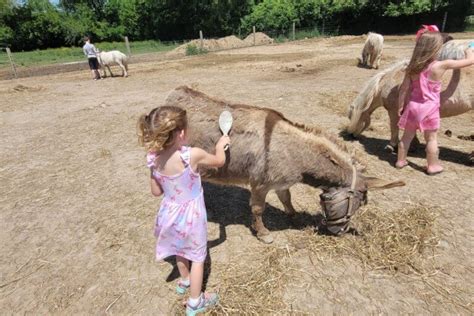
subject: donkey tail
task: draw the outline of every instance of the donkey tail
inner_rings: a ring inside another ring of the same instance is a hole
[[[407,61],[403,59],[403,61],[398,62],[391,67],[377,74],[371,78],[349,107],[348,112],[348,117],[350,122],[346,129],[347,132],[356,136],[360,134],[369,126],[370,122],[369,117],[374,110],[383,104],[380,102],[374,102],[374,99],[378,97],[381,91],[383,84],[383,80],[387,75],[399,70],[406,65]]]

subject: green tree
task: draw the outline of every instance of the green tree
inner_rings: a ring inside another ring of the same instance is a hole
[[[296,9],[293,1],[289,0],[265,0],[254,6],[250,14],[246,16],[242,19],[242,30],[250,31],[253,26],[260,30],[277,29],[288,29],[294,21],[299,21]]]
[[[12,13],[13,4],[12,1],[8,0],[0,0],[0,46],[8,45],[11,41],[13,38],[13,30],[4,22],[7,20],[11,17]]]
[[[124,36],[126,35],[132,38],[138,38],[140,33],[140,17],[138,13],[138,0],[109,0],[106,4],[104,11],[105,17],[110,26],[115,28],[120,34]]]

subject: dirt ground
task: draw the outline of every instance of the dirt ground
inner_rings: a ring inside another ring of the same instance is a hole
[[[355,66],[363,45],[361,37],[343,37],[330,39],[316,39],[226,51],[168,61],[159,56],[130,66],[129,78],[114,77],[95,82],[89,79],[89,71],[78,71],[14,80],[0,81],[1,185],[0,241],[2,253],[0,260],[0,314],[171,314],[177,297],[174,293],[176,271],[171,263],[154,261],[153,226],[159,199],[153,198],[149,192],[144,150],[138,146],[135,129],[138,116],[161,104],[171,89],[181,85],[189,85],[220,98],[279,110],[292,120],[338,133],[347,122],[346,109],[368,79],[378,72]],[[267,251],[275,249],[288,256],[288,272],[295,271],[281,284],[283,301],[294,314],[473,314],[474,280],[474,169],[468,165],[468,156],[474,149],[473,141],[461,140],[457,136],[474,134],[474,117],[473,112],[443,120],[440,132],[440,156],[446,172],[430,178],[417,168],[409,167],[399,171],[392,167],[396,157],[382,150],[389,138],[388,120],[385,110],[379,109],[373,114],[371,127],[353,146],[366,153],[367,174],[388,179],[404,179],[408,185],[390,190],[371,192],[367,208],[378,208],[387,214],[415,204],[434,209],[437,215],[436,226],[439,242],[427,260],[434,267],[432,274],[371,269],[352,256],[320,257],[318,253],[289,246],[292,240],[307,232],[290,224],[275,194],[269,194],[264,220],[276,240],[272,245],[263,245],[250,232],[249,192],[241,188],[224,188],[206,185],[205,194],[209,215],[210,256],[207,290],[219,290],[228,265],[236,262],[243,269],[259,274],[258,259]],[[301,185],[292,188],[293,201],[301,219],[311,218],[320,212],[318,190]],[[412,37],[386,37],[381,69],[399,59],[409,56],[414,44]],[[409,159],[420,168],[425,164],[422,149]],[[229,314],[246,314],[249,310],[228,310]],[[461,36],[474,39],[473,33]],[[452,138],[443,134],[450,129]]]

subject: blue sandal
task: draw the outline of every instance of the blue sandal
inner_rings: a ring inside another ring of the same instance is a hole
[[[215,306],[218,302],[218,295],[215,293],[202,293],[200,297],[200,300],[197,306],[194,307],[189,305],[189,302],[186,306],[186,316],[194,316],[200,313],[206,312],[209,308]]]
[[[177,294],[184,295],[186,293],[190,286],[190,284],[186,284],[180,279],[177,284],[176,289]]]

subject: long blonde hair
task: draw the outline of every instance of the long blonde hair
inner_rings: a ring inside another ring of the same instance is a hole
[[[187,119],[186,110],[173,106],[163,106],[154,109],[147,115],[143,115],[138,119],[137,131],[139,138],[139,143],[149,151],[158,152],[168,148],[174,144],[175,140],[175,132],[187,129]]]
[[[417,41],[410,61],[406,69],[406,75],[410,76],[412,75],[416,75],[423,71],[430,63],[436,59],[443,44],[443,38],[440,32],[424,32],[421,36]]]

